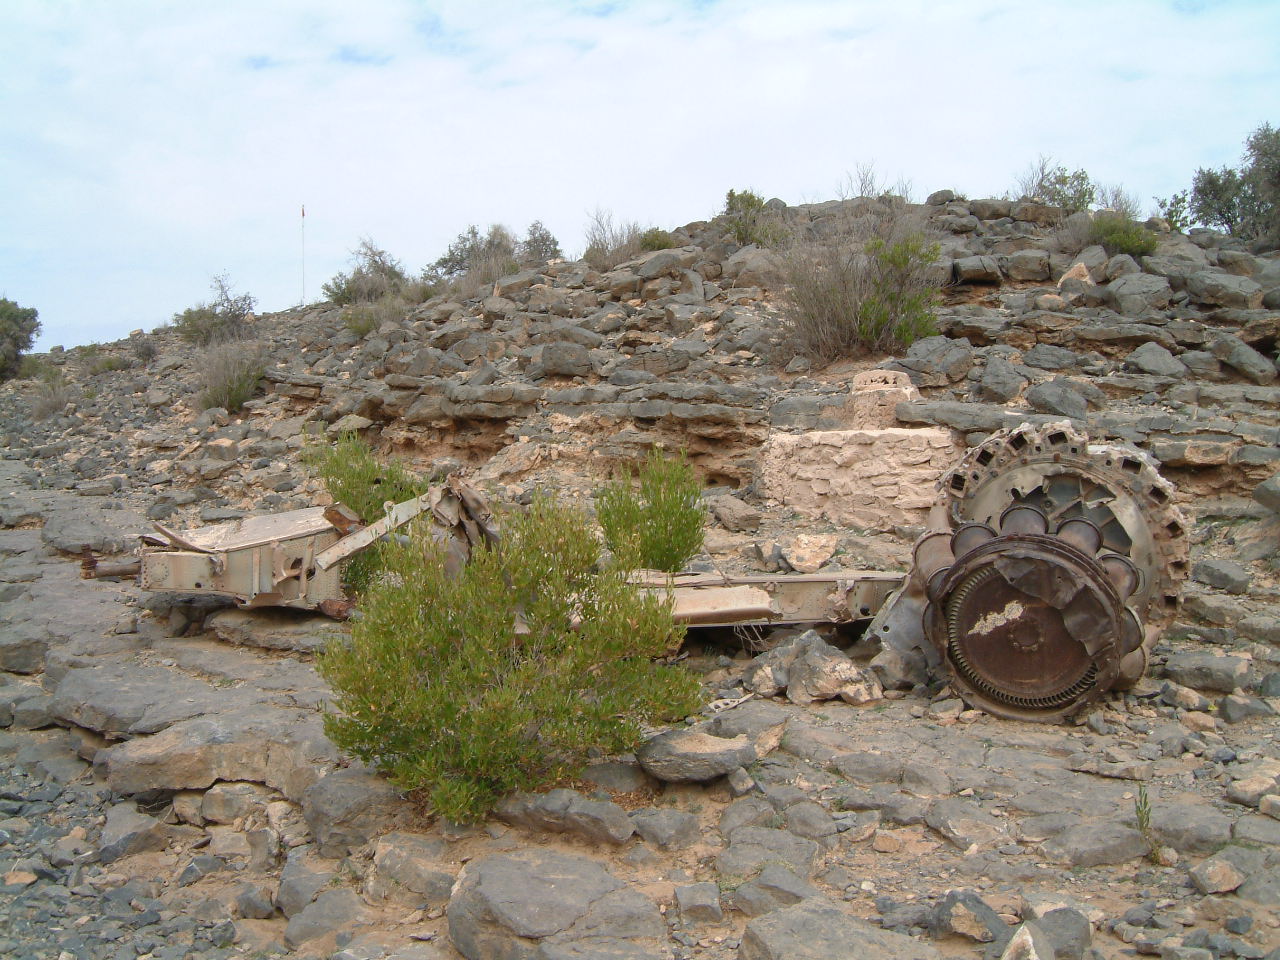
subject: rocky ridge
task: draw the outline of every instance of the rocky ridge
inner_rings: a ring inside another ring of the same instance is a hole
[[[943,190],[914,210],[940,230],[947,287],[938,335],[879,365],[911,380],[901,399],[872,423],[849,387],[874,361],[815,368],[783,351],[774,254],[725,242],[722,224],[693,223],[675,232],[676,246],[602,273],[565,261],[502,278],[484,298],[433,301],[361,338],[326,304],[260,318],[256,332],[268,355],[268,391],[238,416],[194,409],[199,360],[164,330],[100,348],[50,354],[80,394],[45,421],[31,417],[32,383],[0,386],[0,670],[0,898],[6,902],[0,952],[21,957],[211,957],[273,952],[350,958],[538,956],[836,957],[856,946],[878,956],[1263,956],[1280,945],[1280,750],[1275,741],[1280,598],[1276,583],[1280,264],[1209,231],[1162,235],[1157,253],[1136,260],[1072,246],[1072,219],[1039,205],[958,198]],[[77,551],[122,552],[151,519],[179,526],[312,504],[320,493],[297,457],[308,435],[358,430],[434,472],[458,468],[514,500],[543,483],[587,496],[608,465],[632,460],[652,442],[685,445],[709,484],[708,568],[900,567],[917,527],[915,508],[850,528],[772,497],[758,466],[771,436],[929,426],[960,449],[1002,425],[1063,419],[1146,450],[1175,482],[1194,527],[1192,584],[1147,681],[1071,726],[1028,727],[968,711],[943,688],[902,689],[864,665],[874,649],[839,635],[790,631],[762,658],[699,637],[688,652],[723,708],[651,743],[637,757],[602,760],[572,787],[510,800],[480,829],[428,823],[383,780],[343,761],[318,722],[327,693],[310,660],[335,628],[326,621],[227,610],[190,598],[140,595],[130,583],[77,580]],[[901,211],[900,201],[862,199],[775,209],[795,235],[830,237],[852,218]],[[103,354],[134,365],[94,373]]]

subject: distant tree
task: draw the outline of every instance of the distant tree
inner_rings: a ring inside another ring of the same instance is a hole
[[[506,267],[516,265],[518,243],[511,231],[503,225],[496,224],[489,227],[483,236],[475,225],[471,225],[452,242],[446,252],[424,271],[424,278],[435,280],[454,280],[470,273],[503,273]]]
[[[13,301],[0,297],[0,380],[7,380],[16,373],[22,353],[30,348],[39,329],[38,312],[35,308],[23,308]]]
[[[1245,143],[1245,154],[1241,168],[1223,167],[1217,170],[1200,168],[1195,172],[1187,204],[1190,221],[1223,229],[1231,235],[1273,247],[1280,246],[1280,130],[1265,122],[1250,134]],[[1171,201],[1159,201],[1163,212],[1166,203],[1173,203],[1186,194],[1175,194]]]
[[[1069,213],[1089,209],[1097,200],[1098,188],[1084,169],[1068,171],[1066,167],[1055,163],[1052,157],[1041,155],[1017,180],[1017,188],[1021,198],[1059,207]]]
[[[214,296],[208,303],[201,303],[175,314],[172,322],[173,326],[184,339],[201,346],[227,342],[245,337],[249,329],[249,322],[256,305],[256,299],[250,294],[235,294],[229,277],[226,273],[212,277],[211,286]]]
[[[563,256],[559,241],[541,222],[536,220],[528,228],[525,239],[520,242],[517,250],[519,263],[529,265],[540,264]]]

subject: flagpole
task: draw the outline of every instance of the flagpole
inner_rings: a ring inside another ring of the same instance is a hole
[[[301,270],[302,278],[302,297],[300,305],[305,306],[306,302],[306,283],[305,260],[306,253],[305,238],[305,204],[301,205],[301,234],[302,256],[302,266]]]

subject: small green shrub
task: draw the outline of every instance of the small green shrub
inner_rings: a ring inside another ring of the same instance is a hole
[[[256,391],[265,369],[265,357],[260,343],[240,341],[219,344],[208,348],[200,363],[200,388],[196,400],[201,409],[222,408],[233,413],[239,411]]]
[[[182,338],[199,346],[207,346],[225,343],[245,337],[249,331],[249,323],[257,301],[249,294],[236,295],[227,276],[223,274],[213,278],[211,284],[214,296],[210,302],[198,304],[174,315],[172,325]]]
[[[1055,163],[1051,157],[1041,155],[1017,180],[1017,193],[1021,198],[1059,207],[1067,214],[1088,209],[1095,203],[1099,189],[1084,169],[1068,171],[1066,167]]]
[[[516,245],[516,258],[521,265],[540,266],[548,261],[562,257],[563,253],[559,241],[541,222],[536,220],[529,226],[525,238]]]
[[[725,218],[729,232],[735,242],[740,245],[756,244],[762,246],[774,246],[786,239],[787,233],[776,217],[767,207],[765,199],[750,190],[738,191],[730,189],[726,195],[725,206],[721,216]]]
[[[792,249],[784,260],[785,289],[784,316],[788,339],[794,350],[819,360],[904,348],[916,340],[936,333],[936,305],[940,279],[931,269],[940,254],[939,245],[922,233],[897,231],[886,226],[887,236],[874,236],[861,244],[846,242],[812,244]]]
[[[23,308],[13,301],[0,297],[0,381],[10,378],[18,371],[20,360],[24,351],[29,350],[39,329],[38,312],[35,308]]]
[[[576,773],[595,751],[617,753],[633,749],[641,740],[641,724],[686,716],[700,705],[700,686],[692,673],[652,662],[679,644],[684,630],[673,623],[666,599],[633,589],[618,569],[600,567],[599,547],[583,513],[539,497],[527,512],[504,515],[501,548],[478,547],[456,578],[445,574],[444,551],[424,526],[411,527],[407,542],[388,542],[378,548],[387,573],[368,589],[348,643],[332,645],[320,659],[320,670],[334,690],[333,710],[325,716],[325,731],[336,745],[386,772],[401,787],[420,792],[436,813],[459,822],[474,822],[512,791],[541,788]]]
[[[131,344],[134,355],[137,360],[144,364],[154,359],[157,355],[158,349],[154,341],[149,339],[134,339]]]
[[[638,473],[636,485],[628,477],[610,483],[596,492],[596,511],[605,539],[617,562],[630,569],[642,568],[678,572],[703,547],[705,512],[700,500],[701,484],[684,454],[668,458],[656,449],[651,449]]]
[[[1113,214],[1099,214],[1094,219],[1091,226],[1090,235],[1091,242],[1102,245],[1109,256],[1125,254],[1135,257],[1149,255],[1155,252],[1158,245],[1158,239],[1155,234],[1143,226],[1126,217]]]
[[[1189,211],[1189,191],[1183,190],[1173,194],[1168,199],[1154,198],[1157,208],[1157,216],[1164,219],[1173,231],[1184,232],[1191,226],[1191,219]]]
[[[311,470],[321,481],[332,498],[356,512],[365,523],[375,522],[384,515],[384,505],[388,502],[397,503],[419,496],[428,490],[429,481],[414,474],[398,461],[380,460],[368,443],[355,434],[345,434],[332,444],[316,444],[307,448],[304,457]],[[380,569],[380,554],[376,551],[367,551],[358,554],[349,561],[344,571],[345,580],[356,593],[363,593],[373,581]]]
[[[675,241],[670,232],[657,227],[651,227],[641,233],[638,240],[640,249],[646,252],[650,252],[669,249],[676,245]]]
[[[348,272],[340,272],[322,285],[322,291],[328,300],[339,306],[373,302],[389,296],[399,296],[411,282],[401,263],[367,237],[362,239],[352,255],[351,268]]]

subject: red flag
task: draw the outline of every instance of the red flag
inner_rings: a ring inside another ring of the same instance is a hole
[[[305,204],[303,204],[301,210],[301,214],[302,218],[305,218]]]

